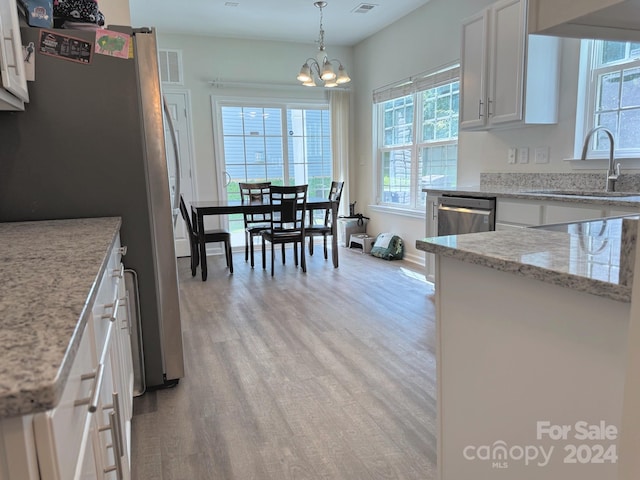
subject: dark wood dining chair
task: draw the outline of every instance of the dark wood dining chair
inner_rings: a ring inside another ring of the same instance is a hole
[[[180,211],[185,222],[190,245],[191,255],[191,275],[195,277],[197,268],[200,263],[199,237],[196,226],[192,224],[191,219],[183,198],[181,194],[180,199]],[[210,229],[204,231],[204,243],[211,243],[222,242],[224,246],[226,261],[230,273],[233,273],[233,261],[231,247],[231,242],[230,233],[223,229]],[[202,280],[206,281],[206,275],[204,269],[201,269],[202,273]],[[201,261],[206,263],[206,257]]]
[[[284,244],[293,243],[295,265],[298,266],[298,242],[300,246],[300,262],[303,272],[306,272],[306,264],[304,243],[305,239],[305,226],[307,194],[308,185],[288,186],[275,186],[271,185],[269,194],[270,202],[272,207],[270,227],[262,232],[263,268],[266,268],[265,261],[265,241],[271,242],[271,275],[274,276],[275,245],[281,244],[283,248],[282,260],[285,265]]]
[[[251,267],[254,268],[254,238],[261,235],[262,231],[270,228],[270,213],[244,213],[245,244],[245,261],[248,261],[250,254],[251,263]],[[239,188],[241,196],[241,201],[243,204],[250,203],[265,203],[269,201],[269,188],[272,182],[260,182],[258,183],[239,183]],[[263,265],[266,259],[263,256]]]
[[[313,256],[314,246],[314,237],[319,236],[323,236],[324,254],[325,261],[328,257],[327,237],[332,235],[333,222],[335,222],[333,211],[337,212],[340,204],[344,182],[332,181],[329,192],[328,198],[331,203],[331,208],[324,210],[324,214],[323,223],[316,225],[314,223],[314,214],[311,210],[309,217],[309,224],[305,230],[305,234],[309,239],[309,254]]]

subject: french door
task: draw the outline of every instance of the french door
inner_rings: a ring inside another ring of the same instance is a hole
[[[218,171],[224,175],[222,195],[231,200],[240,200],[238,182],[260,182],[269,181],[276,185],[288,185],[309,184],[309,197],[325,197],[328,193],[332,178],[332,168],[330,126],[328,105],[262,105],[254,103],[232,102],[217,102],[217,138],[222,140],[219,144],[222,151],[218,156]],[[244,245],[244,228],[242,215],[237,215],[229,217],[229,227],[233,245]]]

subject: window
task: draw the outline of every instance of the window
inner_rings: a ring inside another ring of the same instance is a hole
[[[582,141],[587,131],[596,126],[604,126],[613,133],[615,141],[615,157],[640,157],[640,83],[640,43],[599,40],[587,40],[582,44],[587,53],[583,57],[583,62],[588,70],[588,83],[585,90],[584,124],[582,129],[577,127],[577,143]],[[609,139],[603,132],[598,132],[593,138],[588,151],[588,158],[609,156]]]
[[[240,200],[238,182],[259,182],[270,181],[276,185],[309,184],[309,197],[327,197],[332,179],[332,166],[330,124],[328,105],[261,105],[254,103],[232,102],[219,102],[217,106],[219,119],[217,137],[222,139],[222,153],[218,161],[218,170],[224,172],[226,179],[226,197],[231,200]],[[229,217],[229,228],[232,233],[232,245],[240,244],[243,222],[241,214]]]
[[[377,134],[377,204],[406,209],[425,209],[426,195],[421,189],[428,187],[455,187],[457,176],[457,159],[459,92],[459,66],[455,65],[431,74],[425,74],[374,92],[374,102],[377,115],[374,124]]]

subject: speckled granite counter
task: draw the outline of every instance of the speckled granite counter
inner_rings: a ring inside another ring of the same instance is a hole
[[[54,407],[59,399],[80,341],[80,333],[86,324],[99,280],[106,266],[107,256],[113,245],[121,224],[120,217],[105,218],[9,223],[0,223],[0,343],[3,347],[0,351],[0,418],[42,411]]]
[[[623,302],[630,302],[631,287],[620,280],[621,252],[628,248],[628,244],[621,247],[623,218],[611,219],[567,224],[563,231],[551,231],[539,228],[478,233],[425,238],[416,242],[416,248],[426,252],[455,258],[467,262],[531,278]],[[554,229],[562,230],[563,226]]]
[[[640,207],[640,193],[631,192],[627,193],[621,192],[615,192],[613,196],[603,194],[602,196],[594,195],[592,191],[584,191],[585,195],[571,195],[552,193],[558,190],[552,187],[543,188],[488,185],[478,185],[476,186],[466,186],[447,188],[424,188],[422,191],[428,194],[443,194],[459,195],[477,197],[492,197],[515,198],[530,200],[551,200],[571,203],[592,204],[625,207]]]

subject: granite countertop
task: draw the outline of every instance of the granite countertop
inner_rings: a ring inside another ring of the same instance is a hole
[[[571,189],[549,188],[523,187],[492,185],[481,185],[453,187],[449,188],[441,187],[442,188],[431,187],[421,189],[428,194],[455,194],[476,197],[490,196],[500,198],[511,198],[549,200],[583,204],[588,203],[603,205],[640,207],[640,193],[634,192],[614,192],[610,193],[587,190],[573,189],[574,193],[581,193],[585,195],[557,193],[563,191],[572,191]]]
[[[635,245],[637,229],[629,228],[627,222],[637,221],[638,216],[630,217],[620,217],[515,230],[486,232],[425,238],[416,242],[416,249],[508,272],[619,301],[630,302],[631,292],[628,263],[633,261],[630,250]]]
[[[59,401],[91,310],[97,287],[108,261],[108,254],[114,243],[122,221],[119,217],[7,223],[0,223],[0,343],[3,347],[0,351],[0,418],[39,412],[55,407]]]

